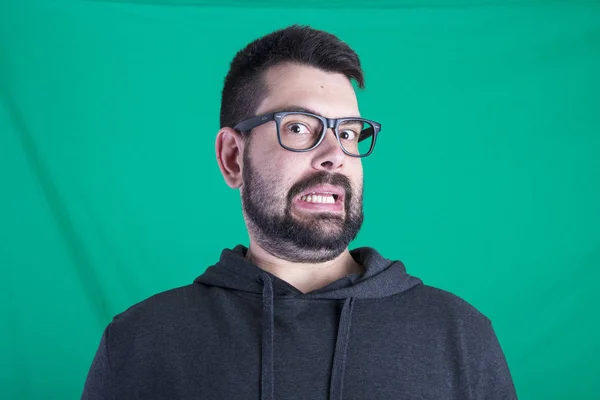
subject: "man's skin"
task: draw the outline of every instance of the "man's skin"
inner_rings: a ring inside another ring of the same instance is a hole
[[[362,195],[363,173],[361,159],[348,156],[342,151],[332,130],[328,130],[323,142],[314,150],[307,152],[292,152],[281,147],[278,142],[275,121],[256,127],[249,143],[251,164],[254,172],[269,184],[268,204],[260,205],[273,213],[282,214],[288,202],[287,197],[290,188],[297,182],[319,172],[335,173],[345,175],[351,182],[353,207],[362,207]],[[342,74],[325,72],[310,66],[291,64],[283,64],[269,69],[265,76],[269,93],[256,111],[256,115],[283,110],[289,107],[302,107],[327,118],[360,117],[356,95],[350,81]],[[250,241],[247,258],[259,267],[285,281],[305,293],[321,288],[349,274],[362,273],[362,268],[351,256],[347,248],[341,253],[328,261],[317,263],[291,262],[285,259],[284,250],[270,244],[268,252],[260,238],[265,234],[245,216]],[[245,183],[243,177],[245,144],[240,133],[229,127],[223,127],[218,131],[215,148],[219,167],[227,184],[232,188],[241,189]],[[291,204],[291,212],[295,221],[313,227],[324,235],[338,235],[340,226],[318,219],[323,212],[334,213],[345,218],[349,210],[342,207],[338,210],[326,207],[320,210],[308,207],[297,196]],[[317,250],[296,249],[302,251],[321,252]]]

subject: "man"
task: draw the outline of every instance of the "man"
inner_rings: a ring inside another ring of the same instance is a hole
[[[153,296],[115,317],[106,329],[86,382],[82,398],[205,399],[516,399],[508,367],[489,320],[458,297],[428,286],[406,273],[402,262],[387,260],[372,248],[347,249],[363,223],[362,199],[363,177],[361,159],[372,152],[381,126],[373,120],[361,118],[351,79],[363,88],[363,74],[357,54],[332,34],[306,27],[294,26],[272,33],[249,44],[234,57],[222,92],[221,126],[216,139],[216,158],[227,185],[239,190],[250,244],[224,250],[219,261],[190,285]]]

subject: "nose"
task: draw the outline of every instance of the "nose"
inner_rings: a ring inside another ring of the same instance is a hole
[[[328,128],[322,142],[317,148],[313,150],[315,154],[312,164],[314,169],[329,171],[335,171],[342,168],[346,156],[341,148],[334,133],[333,128]]]

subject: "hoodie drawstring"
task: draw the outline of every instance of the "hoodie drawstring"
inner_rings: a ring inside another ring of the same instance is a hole
[[[343,306],[339,324],[333,363],[330,386],[330,400],[342,400],[343,390],[343,378],[345,374],[346,358],[351,322],[352,313],[355,299],[352,297],[348,297],[345,301]]]
[[[272,280],[268,274],[263,272],[259,277],[259,281],[263,286],[263,318],[261,376],[261,400],[275,400],[274,395],[274,363],[273,359],[274,347],[274,297]],[[329,400],[342,400],[343,391],[343,379],[345,372],[347,350],[350,330],[352,313],[355,299],[352,297],[347,297],[343,306],[339,323],[333,362],[329,392]]]
[[[261,400],[274,400],[274,363],[273,359],[274,335],[274,301],[272,280],[268,274],[262,273],[259,279],[263,285],[263,321],[262,344],[262,359],[261,382]]]

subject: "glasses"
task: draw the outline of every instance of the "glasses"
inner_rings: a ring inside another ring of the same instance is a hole
[[[344,153],[352,157],[367,157],[373,150],[377,136],[381,128],[380,124],[370,120],[355,117],[332,119],[308,112],[294,111],[286,111],[264,114],[250,118],[237,124],[234,129],[240,132],[247,132],[259,126],[274,120],[276,124],[279,144],[285,149],[296,152],[309,152],[321,144],[328,129],[332,128],[339,144]]]

